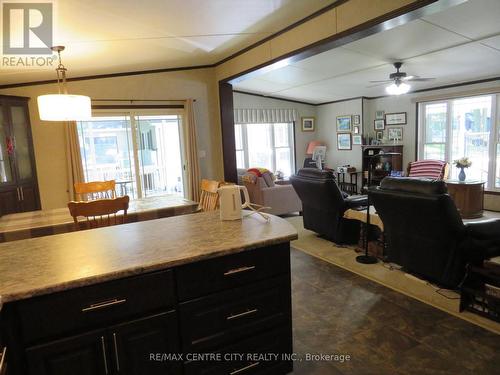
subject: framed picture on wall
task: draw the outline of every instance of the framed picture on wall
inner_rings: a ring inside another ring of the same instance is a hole
[[[356,134],[360,134],[360,127],[358,126],[354,126],[353,129],[353,133]]]
[[[382,110],[378,110],[377,112],[376,110],[375,119],[384,119],[384,114],[386,113]]]
[[[338,133],[337,136],[337,149],[340,150],[351,150],[352,148],[351,137],[351,133]]]
[[[407,123],[407,114],[406,112],[402,112],[400,113],[391,113],[385,114],[385,121],[386,125],[403,125]]]
[[[374,129],[377,130],[384,130],[385,128],[385,123],[384,119],[378,119],[374,120]]]
[[[359,125],[360,123],[360,115],[353,115],[352,120],[353,118],[353,125]]]
[[[401,127],[397,127],[395,128],[388,128],[388,138],[389,140],[398,141],[402,141],[403,137],[403,128]]]
[[[351,121],[352,119],[350,115],[345,115],[343,116],[337,116],[336,119],[337,128],[337,132],[351,132],[351,128],[352,124]]]
[[[362,136],[360,135],[353,135],[352,138],[352,144],[355,145],[362,145]]]
[[[384,132],[382,131],[377,131],[376,134],[376,138],[378,141],[382,141],[384,136]]]
[[[313,117],[303,117],[301,118],[302,124],[302,131],[305,132],[311,132],[315,130],[315,118]]]

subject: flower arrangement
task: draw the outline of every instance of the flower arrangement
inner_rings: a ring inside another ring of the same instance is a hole
[[[467,158],[469,157],[463,157],[459,159],[453,161],[453,164],[458,168],[469,168],[472,164],[472,162]]]

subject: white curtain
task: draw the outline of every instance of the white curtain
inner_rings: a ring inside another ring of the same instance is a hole
[[[234,109],[234,122],[238,124],[249,123],[288,123],[296,121],[297,117],[297,113],[295,109]]]

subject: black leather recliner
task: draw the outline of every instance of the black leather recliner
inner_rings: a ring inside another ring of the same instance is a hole
[[[348,220],[343,218],[343,214],[348,208],[359,207],[367,204],[366,196],[352,196],[345,198],[339,188],[332,172],[328,171],[311,168],[303,168],[298,171],[297,174],[290,177],[291,182],[294,188],[302,202],[304,227],[321,235],[328,239],[337,243],[354,243],[358,241],[360,229],[360,222],[353,220]]]
[[[480,264],[483,260],[500,254],[500,220],[492,219],[464,224],[453,201],[447,192],[445,182],[427,179],[385,177],[378,188],[370,189],[370,200],[383,222],[387,249],[387,259],[400,265],[408,272],[444,286],[454,288],[458,286],[464,276],[466,263]]]

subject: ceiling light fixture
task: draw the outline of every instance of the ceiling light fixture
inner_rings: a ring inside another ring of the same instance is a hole
[[[50,49],[58,53],[58,59],[59,63],[56,69],[58,88],[58,94],[54,94],[42,95],[37,98],[40,119],[46,121],[75,121],[89,119],[91,116],[91,101],[90,97],[81,95],[72,95],[68,94],[66,84],[66,74],[67,70],[62,63],[61,56],[61,52],[66,48],[63,46],[55,46]]]
[[[390,95],[399,95],[408,93],[411,87],[410,85],[405,83],[400,80],[396,80],[395,82],[390,85],[386,87],[386,92]]]

